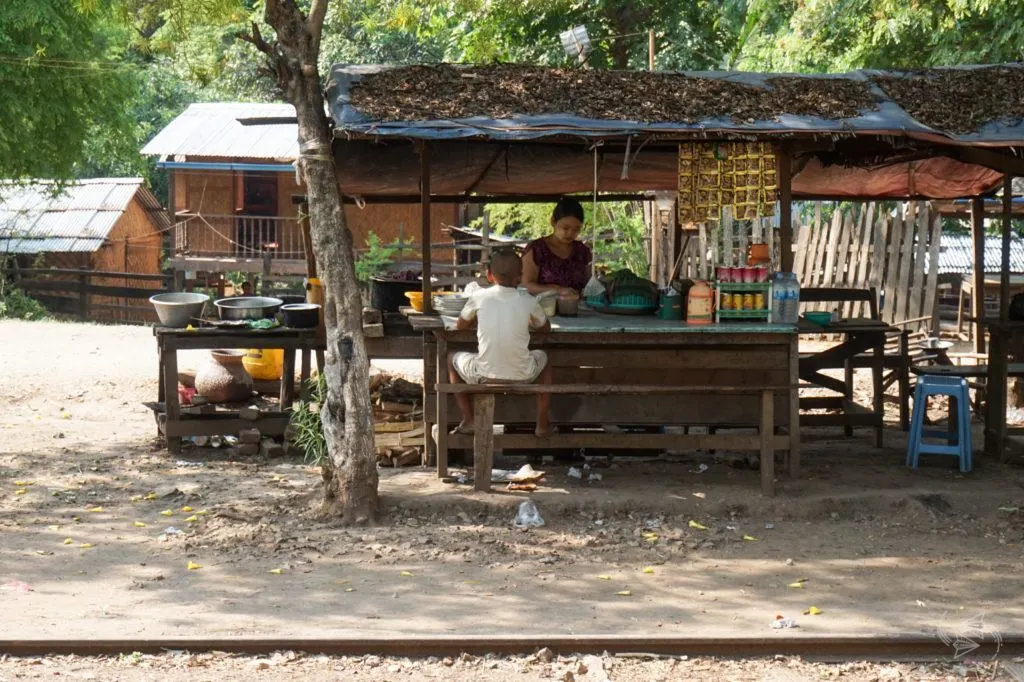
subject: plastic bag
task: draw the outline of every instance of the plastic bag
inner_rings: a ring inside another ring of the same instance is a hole
[[[546,524],[540,513],[538,508],[532,501],[526,500],[521,503],[518,508],[514,524],[516,528],[523,528],[540,527]]]
[[[588,298],[602,296],[606,293],[606,288],[595,273],[590,279],[585,286],[582,293],[584,298]]]

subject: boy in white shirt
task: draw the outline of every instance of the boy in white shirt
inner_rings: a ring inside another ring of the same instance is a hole
[[[457,320],[457,329],[468,330],[476,326],[479,353],[453,352],[448,357],[449,376],[452,383],[533,383],[550,384],[552,380],[546,354],[542,351],[529,349],[530,331],[549,332],[550,323],[536,299],[528,294],[517,290],[522,274],[521,258],[510,250],[493,252],[487,278],[495,285],[472,294]],[[550,394],[538,394],[536,435],[543,437],[551,434],[549,414]],[[456,398],[463,419],[453,433],[473,433],[473,407],[468,394],[456,394]]]

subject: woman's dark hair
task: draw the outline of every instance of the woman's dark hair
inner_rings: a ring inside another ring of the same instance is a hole
[[[552,222],[556,223],[560,220],[567,217],[574,217],[582,223],[584,222],[584,211],[580,202],[575,199],[568,197],[562,197],[555,205],[552,215]]]

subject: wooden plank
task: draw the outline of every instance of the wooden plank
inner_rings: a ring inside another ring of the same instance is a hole
[[[705,261],[705,256],[708,252],[708,228],[707,223],[700,223],[699,228],[699,242],[700,252],[698,256],[698,274],[701,279],[708,279],[708,270],[709,265]],[[714,260],[714,254],[711,259]]]
[[[799,390],[790,388],[786,395],[788,403],[786,407],[786,418],[788,422],[788,430],[790,441],[788,453],[789,472],[792,477],[796,477],[799,473],[801,452],[800,439]],[[791,342],[789,364],[789,382],[791,386],[799,384],[799,341],[795,337]]]
[[[167,431],[166,439],[169,452],[176,455],[181,449],[181,436],[172,432],[176,423],[180,418],[180,401],[178,391],[178,384],[177,353],[172,350],[161,349],[160,355],[163,366],[164,381],[163,379],[164,393],[161,398],[165,405],[165,415],[168,426],[171,430]]]
[[[975,352],[980,354],[985,352],[985,331],[984,326],[985,308],[984,304],[985,246],[984,201],[983,197],[973,197],[971,205],[971,228],[973,253],[972,294],[972,307],[974,331],[974,344]]]
[[[741,385],[783,384],[788,380],[784,364],[774,369],[765,368],[737,371],[726,369],[695,369],[617,368],[569,367],[553,368],[553,379],[555,383],[570,384],[632,384],[655,385],[664,384],[687,385],[708,385],[727,384],[726,375],[731,376],[734,382]]]
[[[520,449],[614,448],[619,449],[656,449],[661,448],[677,450],[760,450],[762,446],[761,436],[757,434],[665,434],[643,433],[608,433],[602,432],[554,434],[548,437],[540,438],[532,434],[493,434],[492,427],[493,446],[497,448]],[[458,449],[475,447],[474,436],[456,434],[450,436],[451,446]],[[771,438],[771,450],[786,450],[791,448],[790,436],[786,435],[776,435]],[[737,428],[755,428],[751,426]]]
[[[871,249],[874,232],[874,223],[875,201],[861,206],[861,239],[859,245],[857,257],[858,265],[854,283],[855,288],[870,288],[868,273],[870,267],[874,265],[871,261]],[[853,307],[853,315],[868,316],[869,307],[862,303]]]
[[[379,422],[374,424],[374,431],[376,434],[387,433],[407,433],[419,429],[422,434],[423,426],[421,422]]]
[[[437,445],[437,473],[439,477],[447,476],[448,457],[449,417],[449,402],[444,395],[437,393],[436,404],[436,422],[438,426]],[[448,346],[446,340],[439,336],[436,345],[436,378],[438,386],[445,385],[450,381],[448,362]],[[425,415],[429,420],[429,416]]]
[[[808,223],[801,222],[799,229],[797,240],[797,246],[794,269],[801,284],[806,283],[806,265],[808,257],[807,253],[811,230],[811,225]],[[759,220],[754,222],[759,225]]]
[[[825,266],[822,273],[821,282],[821,287],[833,287],[835,283],[835,272],[837,252],[836,246],[839,242],[841,238],[842,226],[842,214],[838,207],[833,214],[828,237],[822,244],[824,255]],[[827,306],[822,304],[818,304],[812,308],[815,310],[827,310]]]
[[[857,223],[852,209],[844,213],[843,220],[843,228],[838,260],[835,286],[852,287],[854,284],[851,277],[855,265],[853,247],[855,243]],[[847,310],[847,304],[838,306],[840,315],[845,318],[850,316]]]
[[[899,274],[897,285],[897,295],[894,313],[896,318],[892,321],[896,322],[913,317],[910,313],[910,277],[912,271],[915,233],[914,229],[917,216],[917,202],[911,202],[905,205],[906,209],[902,223],[903,238],[900,255]]]
[[[760,466],[762,493],[766,495],[774,495],[774,395],[772,390],[764,390],[761,396],[761,418],[759,431],[760,441]]]
[[[424,314],[433,314],[431,270],[432,266],[431,252],[431,242],[432,238],[431,229],[431,181],[430,146],[427,141],[420,141],[419,145],[420,159],[420,184],[422,260],[421,264],[423,304]]]
[[[912,278],[910,302],[908,313],[908,318],[917,318],[931,315],[931,310],[925,308],[927,285],[925,267],[932,221],[930,209],[930,205],[926,202],[920,202],[914,229],[917,239],[916,249],[912,266]]]
[[[808,238],[808,251],[804,268],[804,274],[801,280],[802,287],[810,287],[817,286],[819,282],[819,274],[822,267],[820,261],[819,247],[822,239],[822,232],[825,228],[822,223],[822,207],[821,202],[815,202],[815,216],[812,231]]]
[[[761,348],[755,350],[747,349],[726,348],[667,350],[640,350],[616,349],[612,352],[595,349],[574,349],[552,348],[546,349],[550,366],[556,367],[650,368],[666,370],[681,369],[748,369],[773,368],[784,365],[786,361],[785,347]]]
[[[872,231],[872,249],[871,264],[869,281],[871,286],[875,288],[877,292],[881,293],[885,290],[887,265],[887,241],[889,237],[888,218],[886,211],[879,211],[874,220]]]
[[[756,395],[765,390],[789,390],[790,385],[744,386],[687,386],[614,385],[568,384],[554,384],[550,385],[534,384],[455,384],[449,383],[436,386],[438,393],[456,394],[527,395],[547,394],[558,395],[572,394],[602,396],[607,395]]]
[[[884,223],[885,238],[883,242],[883,258],[885,262],[885,270],[883,274],[882,287],[884,302],[884,307],[881,313],[882,319],[891,324],[895,319],[894,311],[895,303],[893,299],[897,285],[899,257],[902,235],[900,211],[898,207],[895,216],[884,216]]]
[[[473,398],[474,412],[474,426],[475,430],[473,436],[474,462],[474,490],[488,492],[490,488],[491,473],[493,466],[494,432],[493,426],[494,420],[495,395],[491,394],[478,394]]]
[[[929,212],[930,219],[928,227],[929,231],[928,272],[925,282],[925,300],[922,315],[932,316],[932,320],[928,327],[937,331],[939,326],[936,308],[938,261],[940,249],[942,225],[941,218],[936,210]]]

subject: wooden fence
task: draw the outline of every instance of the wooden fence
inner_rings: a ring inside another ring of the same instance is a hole
[[[802,287],[875,288],[881,299],[880,316],[888,323],[901,323],[910,328],[931,328],[936,307],[937,267],[942,226],[938,214],[926,201],[886,205],[868,203],[832,205],[831,219],[823,219],[823,204],[815,204],[813,218],[795,227],[796,248],[794,266]],[[867,315],[862,303],[848,303],[842,313],[846,316]],[[826,304],[817,304],[822,310]]]
[[[28,295],[40,301],[52,312],[72,315],[82,320],[116,322],[157,322],[154,309],[146,300],[151,296],[162,291],[171,291],[173,277],[169,275],[128,273],[122,272],[53,268],[43,269],[8,269],[3,274]]]
[[[813,204],[811,218],[802,220],[794,215],[794,268],[802,287],[875,288],[880,298],[880,315],[888,323],[902,323],[912,329],[931,327],[936,309],[937,267],[927,266],[938,261],[941,223],[937,212],[926,202],[883,205],[873,203]],[[773,269],[779,269],[780,255],[775,218],[735,222],[727,211],[721,223],[702,225],[696,230],[684,233],[678,277],[711,280],[714,264],[741,265],[750,243],[763,243],[769,246]],[[846,317],[868,315],[865,303],[847,303],[842,313]],[[807,310],[824,309],[827,304],[807,304]],[[828,219],[823,219],[823,213],[831,213]]]

